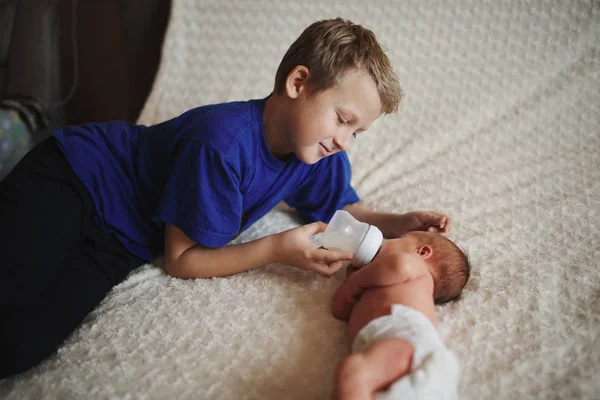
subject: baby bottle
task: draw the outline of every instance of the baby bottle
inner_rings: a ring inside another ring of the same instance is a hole
[[[357,221],[346,211],[338,210],[334,215],[321,237],[322,246],[330,250],[334,250],[351,253],[355,255],[350,264],[356,267],[361,267],[371,262],[379,249],[383,241],[383,237],[382,233],[377,227]]]

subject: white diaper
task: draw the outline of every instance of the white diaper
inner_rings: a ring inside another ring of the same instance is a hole
[[[458,361],[454,355],[442,342],[434,326],[426,316],[413,308],[402,305],[392,305],[391,314],[375,319],[360,330],[353,343],[352,352],[360,352],[379,340],[394,338],[404,339],[411,344],[414,348],[410,374],[404,376],[390,386],[387,391],[378,393],[376,399],[380,400],[387,399],[435,399],[443,400],[458,399],[458,384],[460,367]]]

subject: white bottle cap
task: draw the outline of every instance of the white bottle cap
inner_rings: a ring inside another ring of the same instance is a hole
[[[383,241],[383,236],[381,231],[377,227],[370,225],[366,234],[355,253],[351,265],[357,267],[361,267],[371,262],[377,253]]]

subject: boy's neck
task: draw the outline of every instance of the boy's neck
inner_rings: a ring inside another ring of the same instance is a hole
[[[286,122],[284,118],[285,114],[285,103],[282,97],[273,92],[265,104],[263,114],[263,122],[265,139],[269,149],[275,158],[281,161],[286,161],[293,152],[287,140],[287,135],[285,135],[286,126]]]

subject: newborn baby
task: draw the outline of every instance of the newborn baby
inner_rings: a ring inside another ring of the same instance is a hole
[[[434,302],[440,304],[457,298],[468,280],[470,272],[470,265],[467,256],[450,240],[439,234],[427,232],[411,232],[399,238],[385,242],[373,262],[358,270],[349,267],[346,281],[338,288],[333,300],[332,310],[335,317],[349,322],[348,332],[353,354],[345,358],[338,367],[336,377],[336,398],[341,399],[457,399],[458,395],[459,364],[452,352],[443,344],[434,326]]]

